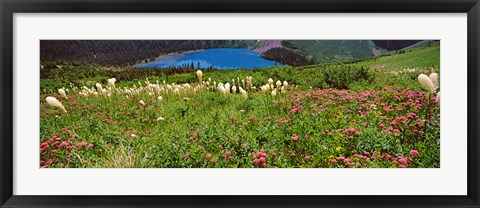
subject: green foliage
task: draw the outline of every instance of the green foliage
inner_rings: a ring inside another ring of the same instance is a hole
[[[262,164],[255,164],[252,151],[258,156],[262,149],[267,154],[265,163],[268,167],[301,168],[336,168],[353,167],[372,168],[395,168],[401,165],[411,168],[438,168],[440,164],[440,105],[434,102],[417,81],[419,73],[439,72],[438,68],[430,68],[427,61],[417,63],[418,67],[407,70],[371,68],[369,61],[346,64],[334,64],[299,67],[275,67],[259,70],[208,70],[203,72],[203,80],[212,82],[236,84],[247,76],[252,76],[257,90],[249,91],[247,100],[237,93],[223,95],[211,87],[201,87],[193,90],[198,84],[198,79],[193,69],[181,74],[155,69],[109,68],[85,66],[65,65],[42,71],[40,103],[40,143],[49,145],[40,152],[41,166],[63,168],[130,168],[230,168],[237,167],[246,168],[261,167]],[[109,94],[84,96],[78,93],[82,86],[93,88],[96,82],[106,86],[106,79],[117,77],[116,90],[111,90]],[[157,91],[147,88],[146,78],[164,88],[163,81],[180,84],[190,83],[192,87],[177,94],[167,90]],[[280,89],[275,97],[271,97],[271,91],[264,92],[257,89],[269,79],[289,82],[290,86],[284,94]],[[68,113],[64,113],[44,102],[47,96],[54,96],[64,105]],[[406,63],[403,56],[415,51],[393,55],[389,63]],[[121,89],[135,86],[139,89],[137,93],[124,93]],[[63,98],[56,93],[59,88],[67,89],[68,98]],[[52,142],[68,142],[72,148],[60,147]],[[411,155],[410,150],[417,150],[421,155]],[[410,162],[398,162],[403,158],[411,158]],[[163,100],[158,102],[158,96],[162,96]],[[293,141],[294,135],[298,136],[298,140]],[[339,158],[347,158],[348,162]]]
[[[291,47],[295,49],[298,53],[310,56],[315,59],[319,63],[329,63],[359,60],[367,58],[373,56],[372,48],[375,44],[369,40],[360,40],[356,41],[344,40],[314,40],[310,41],[298,40],[288,40],[287,47]]]
[[[364,60],[356,63],[360,65],[369,67],[373,69],[397,70],[406,68],[425,67],[440,67],[440,43],[435,43],[424,47],[415,48],[406,50],[402,53],[396,53],[383,56],[376,57]]]
[[[350,84],[364,80],[364,81],[371,82],[373,77],[369,71],[366,67],[347,65],[328,65],[323,71],[325,81],[330,87],[338,89],[348,89]]]

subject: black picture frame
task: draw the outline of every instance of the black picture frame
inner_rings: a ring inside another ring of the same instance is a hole
[[[1,111],[0,146],[0,207],[141,207],[327,207],[370,207],[374,206],[389,207],[480,207],[479,181],[480,146],[478,141],[480,137],[479,118],[480,95],[479,50],[479,21],[480,5],[478,0],[414,0],[410,1],[392,0],[297,0],[257,0],[253,1],[241,0],[232,0],[228,1],[214,0],[88,0],[81,1],[52,0],[0,0],[1,20],[1,50],[0,61],[1,65],[0,100]],[[13,124],[13,110],[15,106],[13,99],[13,13],[144,13],[175,13],[200,12],[255,13],[259,12],[274,13],[315,13],[319,12],[340,13],[468,13],[468,27],[468,179],[468,194],[464,196],[307,196],[35,196],[13,195]]]

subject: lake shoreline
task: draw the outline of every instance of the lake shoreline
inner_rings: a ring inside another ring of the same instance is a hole
[[[166,68],[169,66],[183,67],[186,65],[190,65],[193,63],[202,68],[206,68],[213,67],[219,69],[237,69],[244,68],[249,69],[270,67],[272,66],[281,65],[280,63],[270,60],[262,58],[261,53],[250,49],[242,48],[210,48],[208,49],[190,50],[178,53],[177,52],[160,55],[151,61],[138,64],[134,67],[141,68],[153,68],[151,67]]]
[[[162,55],[159,56],[154,59],[154,61],[164,60],[165,59],[175,57],[181,56],[192,53],[197,52],[203,51],[206,49],[201,49],[197,50],[188,50],[183,52],[177,53],[179,52],[174,52]],[[146,62],[148,63],[152,62],[151,60],[150,62]]]

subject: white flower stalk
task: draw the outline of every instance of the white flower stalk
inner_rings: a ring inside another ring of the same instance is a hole
[[[226,94],[226,88],[225,90],[224,86],[220,85],[218,88],[218,91],[222,93],[222,94]]]
[[[253,80],[252,76],[248,76],[246,77],[247,81],[247,88],[248,90],[252,90],[252,78]]]
[[[203,74],[201,70],[197,70],[197,72],[196,73],[200,84],[202,81]]]
[[[438,87],[438,74],[436,73],[431,73],[429,76],[430,79],[434,85],[435,89]]]
[[[440,92],[438,92],[436,98],[436,102],[439,103],[440,103]]]
[[[157,99],[159,103],[161,103],[163,99],[162,95],[161,97],[160,95]]]
[[[142,100],[140,100],[139,102],[143,107],[145,104],[146,103]]]
[[[276,88],[279,89],[280,89],[282,84],[280,80],[277,80],[276,84]]]
[[[227,82],[225,85],[225,87],[226,93],[230,93],[230,89],[231,85]]]
[[[232,89],[232,93],[236,93],[237,89],[236,86],[233,86]]]
[[[271,78],[268,79],[268,84],[271,85],[273,84],[273,79]]]
[[[247,91],[246,91],[242,89],[240,90],[241,96],[242,98],[247,99],[248,98],[248,94]]]
[[[285,90],[287,90],[288,84],[289,83],[285,80],[283,83],[283,85],[285,88]]]
[[[158,120],[156,121],[162,121],[166,120],[162,117],[160,117],[156,119]]]
[[[66,93],[64,89],[58,89],[58,93],[63,97],[66,99],[67,99],[67,97]]]
[[[271,93],[272,97],[275,97],[277,94],[275,89],[274,90],[273,89]]]
[[[107,80],[108,82],[108,86],[112,88],[116,88],[115,87],[116,78],[112,78]]]
[[[96,83],[95,85],[97,89],[98,92],[102,92],[102,88],[103,89],[101,84],[100,83]]]
[[[431,93],[435,92],[434,91],[434,87],[435,88],[433,83],[431,79],[426,75],[424,74],[420,74],[418,77],[419,83],[424,87]]]
[[[46,101],[50,106],[57,107],[61,109],[66,113],[67,112],[61,102],[59,101],[54,97],[48,96],[46,99]]]
[[[266,85],[261,86],[260,88],[262,92],[266,92],[268,90],[268,86]]]
[[[273,86],[273,80],[274,79],[270,78],[269,77],[268,82],[269,89],[272,89],[272,91],[274,87]]]

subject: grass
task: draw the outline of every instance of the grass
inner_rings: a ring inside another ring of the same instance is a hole
[[[407,68],[424,67],[440,67],[440,43],[435,43],[430,46],[416,48],[408,50],[404,52],[398,52],[395,54],[373,58],[362,61],[358,63],[359,65],[368,66],[371,68],[376,69],[395,70]]]

